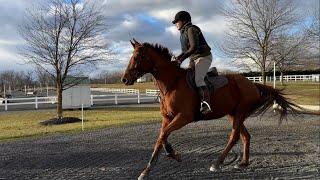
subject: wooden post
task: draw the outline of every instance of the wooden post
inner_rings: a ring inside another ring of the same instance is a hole
[[[5,104],[5,112],[6,110],[7,112],[8,108],[7,98],[4,98]]]
[[[116,93],[115,95],[115,102],[116,106],[118,103],[118,98]]]
[[[82,116],[81,114],[82,125],[82,131],[84,131],[84,121],[83,108],[83,104],[82,103],[81,108]]]
[[[274,61],[274,70],[273,75],[274,79],[273,82],[273,86],[275,89],[276,83],[276,64]]]
[[[38,99],[36,95],[35,98],[35,108],[38,109]]]
[[[93,95],[90,95],[90,98],[91,106],[93,106]]]
[[[274,69],[273,76],[274,77],[273,82],[273,87],[275,90],[276,86],[276,64],[274,60],[274,64],[272,65],[274,65]],[[273,106],[274,112],[275,114],[276,110],[277,106],[275,100]]]

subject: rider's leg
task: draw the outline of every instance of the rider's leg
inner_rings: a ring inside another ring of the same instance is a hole
[[[204,79],[207,73],[212,61],[212,55],[210,55],[203,57],[199,57],[199,58],[195,60],[195,80],[201,99],[203,102],[201,107],[201,111],[205,114],[211,111],[210,102],[210,94],[205,82]]]

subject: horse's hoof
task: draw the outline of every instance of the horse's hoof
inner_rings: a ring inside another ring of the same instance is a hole
[[[212,164],[211,168],[210,166],[210,171],[213,172],[217,172],[221,170],[221,165],[217,164]]]
[[[146,174],[143,173],[142,172],[138,178],[138,180],[145,180],[146,178]]]
[[[177,153],[176,152],[174,159],[178,162],[182,162],[181,157],[181,155]]]
[[[234,169],[238,169],[241,170],[245,169],[249,166],[248,165],[247,163],[239,163],[241,164],[236,164],[234,167]]]
[[[181,155],[177,153],[171,153],[173,154],[168,154],[167,157],[171,158],[177,161],[178,162],[182,162],[181,157]]]

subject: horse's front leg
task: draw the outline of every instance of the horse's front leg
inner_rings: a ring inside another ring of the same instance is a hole
[[[154,167],[157,161],[158,157],[158,156],[161,151],[162,145],[165,149],[166,146],[163,146],[161,141],[161,137],[163,133],[163,129],[170,123],[170,120],[165,117],[164,117],[162,121],[162,126],[160,130],[160,134],[158,138],[154,147],[154,150],[149,161],[147,165],[143,171],[140,175],[138,179],[143,179],[144,177],[148,175],[152,168],[153,167]]]
[[[189,121],[187,117],[185,119],[181,114],[177,114],[174,119],[170,122],[165,119],[163,121],[162,126],[159,137],[155,145],[151,158],[146,167],[140,175],[138,179],[141,180],[145,178],[150,172],[155,165],[157,161],[160,152],[163,146],[167,153],[170,158],[170,156],[178,161],[180,161],[180,157],[175,152],[172,147],[167,141],[167,139],[170,133],[175,130],[179,129],[192,121],[192,119]]]

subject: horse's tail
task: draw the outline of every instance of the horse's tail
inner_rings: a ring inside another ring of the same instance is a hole
[[[286,117],[289,111],[293,114],[295,115],[302,114],[316,114],[318,115],[320,113],[310,112],[291,102],[285,97],[283,96],[285,95],[283,92],[284,89],[274,89],[273,87],[257,83],[254,83],[260,92],[261,97],[259,101],[250,113],[251,114],[255,114],[257,115],[264,114],[268,108],[269,109],[274,103],[275,102],[279,106],[281,107],[276,109],[280,112],[280,123],[282,119]]]

